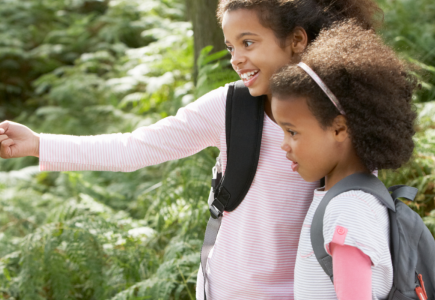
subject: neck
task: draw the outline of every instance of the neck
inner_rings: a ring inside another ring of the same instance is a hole
[[[276,123],[275,119],[274,118],[272,113],[271,102],[271,96],[272,95],[268,94],[266,96],[265,106],[264,108],[267,115],[272,121]]]
[[[331,188],[340,181],[346,177],[353,174],[358,173],[371,173],[364,165],[354,151],[350,151],[347,156],[342,156],[343,160],[342,158],[331,172],[325,176],[325,192]]]

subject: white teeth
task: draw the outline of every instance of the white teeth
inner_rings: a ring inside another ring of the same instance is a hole
[[[259,71],[253,71],[251,72],[247,72],[240,75],[241,78],[244,79],[248,79],[246,80],[252,79],[250,78],[258,72]]]

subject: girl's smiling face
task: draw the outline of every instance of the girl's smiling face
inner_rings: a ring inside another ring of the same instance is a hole
[[[340,154],[343,150],[343,144],[337,138],[337,134],[334,125],[325,129],[321,127],[318,121],[311,112],[307,104],[305,97],[290,96],[286,99],[278,99],[274,96],[272,99],[272,109],[274,117],[278,124],[284,131],[284,138],[281,147],[286,153],[286,158],[292,161],[292,170],[298,172],[304,180],[311,182],[316,181],[333,173],[340,161]]]
[[[231,53],[231,62],[234,69],[239,75],[249,90],[252,96],[269,95],[269,81],[272,75],[281,67],[291,62],[293,53],[290,40],[284,48],[280,45],[280,41],[276,37],[272,29],[264,27],[260,22],[256,10],[238,9],[233,11],[225,12],[222,22],[222,26],[228,51]]]

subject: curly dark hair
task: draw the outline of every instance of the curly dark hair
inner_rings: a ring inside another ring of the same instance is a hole
[[[335,24],[327,30],[322,31],[317,39],[310,45],[302,56],[302,61],[317,73],[337,98],[344,112],[352,142],[357,154],[367,168],[371,171],[378,169],[397,169],[411,157],[413,150],[414,123],[416,116],[412,103],[412,94],[417,85],[417,80],[412,74],[412,67],[397,57],[393,50],[386,46],[373,30],[367,30],[360,27],[354,21],[350,20],[339,24]],[[280,101],[288,101],[289,96],[302,96],[306,98],[309,108],[323,128],[330,126],[335,118],[340,114],[337,109],[313,79],[301,68],[296,65],[288,65],[277,72],[271,79],[271,87],[272,95]]]
[[[309,42],[313,41],[318,35],[321,29],[326,28],[338,21],[343,21],[347,19],[355,19],[364,28],[368,29],[377,27],[382,23],[383,15],[382,11],[373,0],[220,0],[217,11],[217,16],[221,24],[225,11],[233,11],[239,9],[252,9],[256,10],[260,21],[262,25],[273,30],[277,38],[283,43],[296,27],[302,27],[307,33]]]

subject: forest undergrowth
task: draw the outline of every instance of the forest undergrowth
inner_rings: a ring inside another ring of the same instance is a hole
[[[39,172],[36,158],[26,158],[0,161],[0,299],[100,300],[195,299],[195,286],[201,248],[208,212],[206,202],[210,186],[211,169],[218,154],[218,149],[208,148],[191,157],[144,168],[130,173],[92,172]],[[211,90],[237,79],[224,52],[212,53],[209,47],[204,49],[199,61],[197,85],[193,84],[193,45],[191,24],[185,21],[184,1],[178,0],[24,0],[18,1],[0,0],[0,120],[9,119],[26,124],[37,132],[82,135],[89,135],[130,131],[176,113],[178,109]],[[407,203],[423,217],[430,230],[435,234],[435,31],[435,5],[432,0],[413,1],[405,0],[379,0],[385,11],[384,37],[403,57],[418,66],[422,89],[415,94],[414,99],[419,115],[415,138],[416,148],[413,159],[399,171],[380,171],[380,178],[388,185],[405,183],[419,188],[418,201]]]

